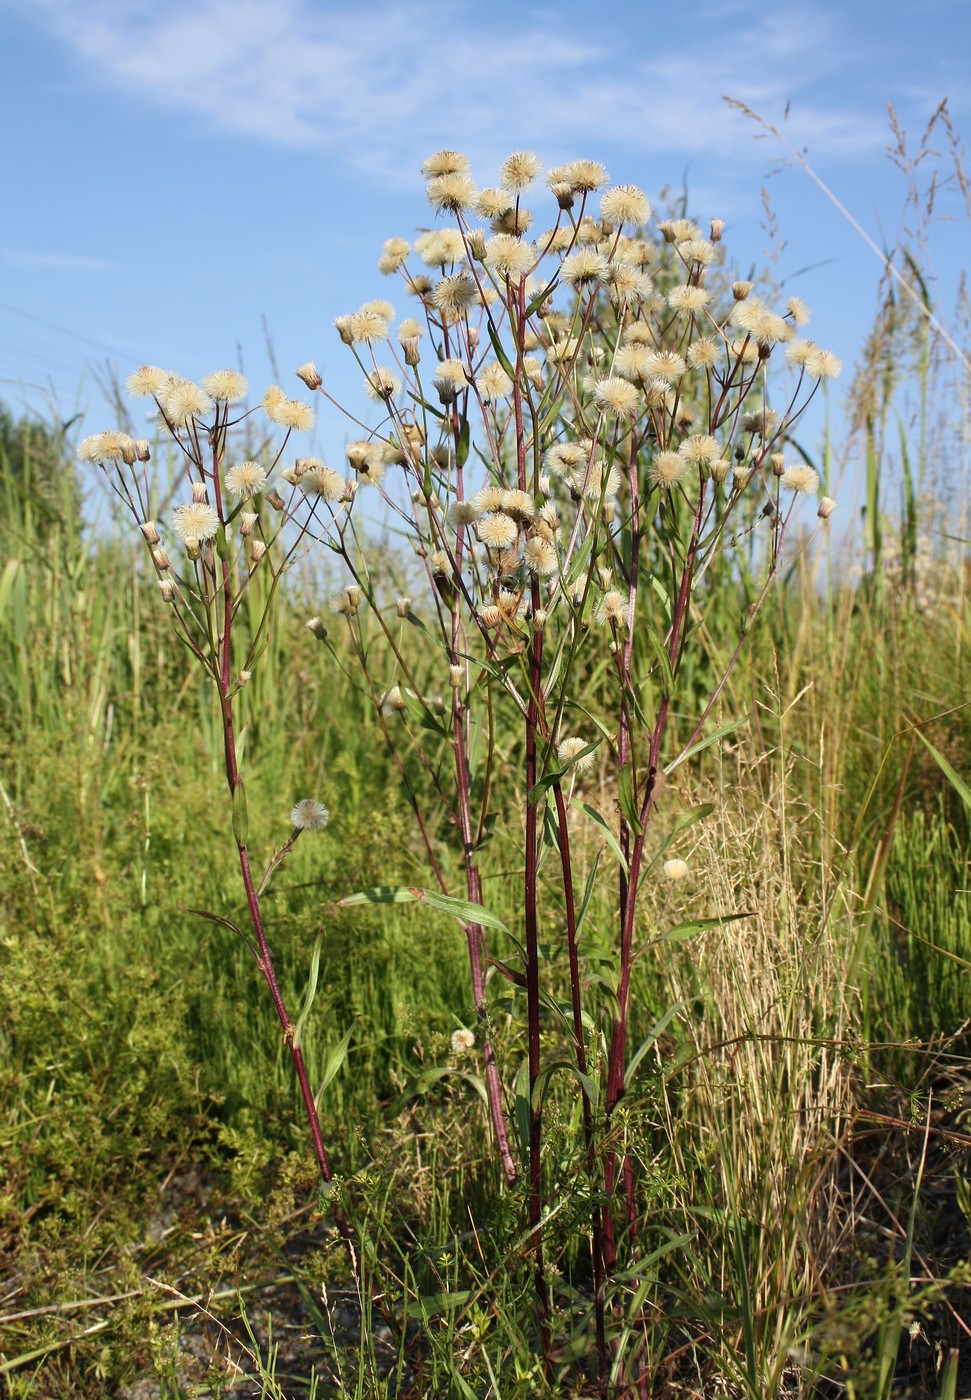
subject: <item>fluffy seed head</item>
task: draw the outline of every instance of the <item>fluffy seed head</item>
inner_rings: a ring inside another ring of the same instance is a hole
[[[504,161],[500,171],[500,179],[502,184],[511,190],[518,191],[526,188],[533,183],[542,171],[542,164],[536,155],[529,151],[522,150],[514,152]]]
[[[513,382],[501,365],[496,361],[491,361],[481,369],[476,379],[476,384],[483,399],[487,402],[492,402],[509,396],[513,388]]]
[[[592,751],[580,757],[584,749],[591,748],[586,739],[578,737],[569,737],[562,739],[557,748],[557,757],[564,767],[573,766],[580,773],[588,771],[593,764],[595,755]]]
[[[159,403],[167,419],[175,426],[184,426],[195,420],[206,416],[214,407],[213,402],[199,386],[188,380],[170,380],[160,391]]]
[[[595,400],[600,408],[608,413],[621,416],[637,412],[640,402],[640,395],[636,387],[625,379],[615,376],[596,380],[593,391]]]
[[[478,521],[476,528],[480,540],[490,548],[507,549],[513,545],[518,537],[519,527],[511,517],[501,513],[487,515]]]
[[[794,465],[785,469],[781,476],[781,484],[783,488],[795,493],[814,494],[819,490],[819,478],[817,472],[812,468],[806,465]]]
[[[692,435],[682,442],[678,452],[688,464],[707,464],[718,459],[720,455],[720,448],[718,442],[713,436],[705,435]]]
[[[432,178],[427,187],[428,199],[439,212],[459,213],[474,206],[477,193],[476,184],[468,174],[449,173]]]
[[[452,150],[443,149],[427,157],[422,163],[421,172],[424,178],[428,180],[448,174],[468,174],[470,167],[469,159],[463,154]]]
[[[452,1053],[456,1055],[469,1052],[475,1045],[475,1037],[472,1031],[462,1028],[453,1032],[450,1042]]]
[[[718,363],[720,356],[720,350],[718,342],[710,338],[702,337],[692,343],[686,354],[687,363],[693,368],[702,369],[707,369]]]
[[[440,267],[462,260],[465,255],[465,246],[461,233],[456,229],[445,229],[426,232],[415,241],[415,250],[428,267]]]
[[[101,463],[108,461],[124,461],[130,464],[137,459],[136,443],[126,434],[110,431],[105,431],[85,438],[78,446],[78,455],[80,460]]]
[[[465,364],[457,359],[446,359],[437,366],[434,376],[435,383],[440,397],[443,403],[451,403],[458,393],[469,386],[469,380]]]
[[[574,286],[580,286],[601,281],[606,273],[608,265],[606,257],[592,248],[582,248],[565,257],[560,267],[560,276],[563,281]]]
[[[236,464],[228,469],[225,476],[226,489],[238,500],[251,497],[262,492],[267,480],[267,473],[264,467],[258,462],[250,460]]]
[[[314,798],[304,798],[297,802],[291,811],[290,818],[291,824],[295,830],[321,830],[325,828],[329,820],[329,813],[327,808]]]
[[[629,625],[629,600],[619,590],[611,589],[603,593],[595,618],[600,625],[611,625],[626,629]]]
[[[309,431],[313,428],[315,420],[314,410],[310,406],[284,396],[282,399],[272,401],[271,405],[264,404],[265,410],[271,421],[281,426],[303,432]]]
[[[702,310],[712,301],[712,293],[701,287],[690,285],[681,285],[674,288],[668,296],[668,304],[677,314],[688,315]]]
[[[214,508],[203,502],[194,502],[178,506],[173,513],[172,524],[173,530],[186,545],[198,545],[211,539],[216,535],[219,527],[219,518]]]
[[[647,299],[653,291],[653,282],[650,276],[638,268],[624,262],[614,262],[609,265],[605,280],[611,301],[617,306],[626,307]]]
[[[536,535],[526,541],[523,552],[524,563],[529,570],[541,577],[546,577],[556,572],[558,565],[555,547],[551,542],[540,535]]]
[[[653,485],[662,488],[669,488],[679,481],[687,468],[688,462],[679,452],[663,451],[657,454],[652,461],[649,471],[649,479]]]
[[[652,208],[649,200],[639,188],[630,184],[622,184],[606,191],[601,198],[600,208],[602,218],[612,224],[623,224],[644,225],[651,216]]]
[[[229,403],[237,402],[245,397],[248,390],[247,379],[237,371],[227,369],[213,372],[204,377],[202,381],[202,388],[214,401]]]
[[[433,290],[431,300],[436,307],[448,316],[459,317],[466,313],[469,309],[478,303],[479,297],[478,289],[474,279],[469,273],[463,271],[443,278],[437,284]]]
[[[821,381],[838,377],[842,369],[842,363],[837,356],[830,351],[817,348],[806,360],[805,366],[807,374],[813,378]]]
[[[172,377],[171,373],[156,366],[144,365],[129,375],[126,381],[127,392],[133,397],[141,397],[150,396],[157,397]]]
[[[688,864],[682,859],[673,858],[665,861],[662,868],[664,879],[672,883],[681,881],[687,877],[690,872]]]
[[[382,401],[387,402],[401,393],[402,387],[401,380],[390,369],[379,368],[365,377],[365,390],[370,398],[378,402]]]
[[[371,344],[387,340],[389,332],[389,319],[377,311],[363,308],[346,319],[346,331],[349,344]]]
[[[476,210],[481,217],[491,222],[505,215],[515,204],[515,196],[510,190],[500,187],[488,187],[479,191],[476,202]]]
[[[410,251],[410,244],[402,238],[394,237],[384,241],[382,254],[378,263],[379,271],[386,274],[394,273],[403,265]]]
[[[532,266],[535,260],[535,250],[532,244],[525,242],[511,234],[502,233],[495,235],[487,240],[485,246],[485,262],[497,276],[518,281]]]
[[[567,164],[556,172],[550,171],[547,177],[552,184],[564,181],[569,184],[574,193],[587,193],[595,191],[608,183],[609,177],[603,165],[596,161],[583,159],[578,159]],[[556,174],[556,180],[552,179]]]
[[[316,459],[309,459],[311,464],[302,472],[298,480],[299,487],[304,494],[318,496],[331,504],[335,504],[343,500],[347,492],[347,483],[339,474]]]

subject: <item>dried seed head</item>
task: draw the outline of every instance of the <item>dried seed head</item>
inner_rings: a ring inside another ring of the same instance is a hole
[[[248,384],[244,375],[236,370],[226,370],[214,371],[202,379],[202,389],[216,402],[233,403],[244,398],[248,390]]]
[[[294,372],[312,392],[320,388],[322,384],[322,379],[313,361],[308,361]]]
[[[225,485],[228,492],[238,500],[250,498],[262,492],[267,482],[267,473],[264,467],[258,462],[252,460],[236,464],[228,469],[225,476]]]
[[[323,830],[329,822],[329,813],[327,808],[316,799],[304,798],[297,802],[290,812],[290,823],[296,831],[312,830]]]

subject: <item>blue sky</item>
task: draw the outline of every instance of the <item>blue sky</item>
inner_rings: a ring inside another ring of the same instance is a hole
[[[111,425],[97,375],[151,361],[192,377],[241,362],[257,395],[272,378],[263,318],[288,392],[301,390],[290,371],[312,357],[337,395],[361,403],[359,379],[330,322],[370,297],[398,292],[374,267],[384,238],[433,223],[418,172],[423,157],[443,145],[465,150],[480,183],[494,183],[499,162],[514,148],[532,148],[548,165],[585,155],[603,161],[613,180],[637,183],[655,200],[663,188],[688,186],[692,215],[727,219],[726,246],[742,271],[763,265],[770,246],[760,190],[768,189],[779,228],[775,272],[814,312],[812,335],[843,358],[845,385],[874,308],[880,263],[820,190],[776,142],[722,100],[731,94],[778,126],[878,243],[893,243],[898,234],[906,182],[887,157],[889,101],[914,143],[943,97],[959,133],[970,129],[971,0],[789,0],[758,6],[745,0],[696,0],[686,9],[650,0],[547,6],[443,0],[359,4],[356,11],[313,0],[0,0],[3,212],[0,216],[0,397],[17,411],[54,405],[64,419],[83,409],[85,432]],[[939,303],[949,319],[967,249],[967,226],[954,199],[955,222],[935,225],[931,247]],[[326,453],[340,447],[344,427],[321,417],[316,446]]]

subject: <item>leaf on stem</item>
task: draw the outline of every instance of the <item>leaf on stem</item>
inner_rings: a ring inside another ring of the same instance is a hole
[[[353,1032],[353,1025],[347,1031],[337,1046],[332,1049],[325,1063],[322,1078],[314,1097],[314,1103],[319,1113],[321,1103],[325,1092],[330,1083],[342,1067],[346,1059],[348,1048]]]
[[[248,809],[243,780],[238,777],[233,792],[232,828],[234,837],[239,847],[246,847],[248,836]]]
[[[435,910],[449,914],[463,924],[477,924],[483,927],[495,928],[508,934],[509,930],[505,924],[481,905],[465,900],[443,895],[435,891],[412,887],[392,886],[378,886],[346,897],[338,902],[340,907],[349,907],[367,904],[390,904],[420,902]]]

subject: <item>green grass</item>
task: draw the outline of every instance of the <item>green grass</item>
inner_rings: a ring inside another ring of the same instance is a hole
[[[161,637],[131,560],[117,549],[54,533],[22,556],[30,638],[7,631],[1,776],[7,796],[0,861],[3,907],[2,1220],[10,1314],[135,1290],[136,1297],[90,1314],[106,1325],[86,1338],[70,1310],[4,1324],[4,1373],[11,1395],[104,1394],[139,1371],[163,1372],[177,1318],[144,1278],[164,1278],[192,1296],[228,1276],[218,1235],[201,1247],[177,1229],[166,1247],[145,1239],[163,1181],[179,1163],[204,1163],[215,1198],[244,1213],[264,1252],[287,1235],[289,1212],[314,1198],[304,1132],[284,1050],[246,949],[230,930],[190,911],[241,915],[204,702]],[[805,609],[796,590],[779,607],[734,690],[758,704],[759,724],[739,732],[734,760],[707,755],[683,781],[684,793],[714,798],[719,816],[702,828],[692,866],[709,872],[666,923],[738,909],[754,917],[659,947],[637,966],[637,1036],[680,1005],[644,1059],[620,1123],[653,1187],[642,1273],[614,1283],[621,1346],[644,1341],[659,1384],[667,1356],[690,1357],[699,1381],[718,1370],[750,1396],[775,1393],[799,1349],[826,1366],[867,1368],[867,1358],[831,1361],[833,1277],[864,1290],[878,1320],[886,1285],[853,1269],[853,1207],[841,1196],[836,1163],[851,1150],[865,1023],[874,1041],[935,1040],[962,1030],[963,962],[971,958],[966,902],[967,836],[928,764],[892,739],[923,694],[945,710],[957,664],[936,630],[900,604],[890,635],[862,606]],[[406,803],[362,697],[312,642],[294,599],[272,687],[265,688],[249,760],[252,826],[273,834],[295,796],[314,790],[335,814],[324,837],[295,851],[269,905],[284,984],[299,1003],[317,930],[325,927],[320,987],[306,1045],[314,1075],[352,1027],[347,1064],[327,1089],[323,1114],[348,1215],[406,1328],[420,1326],[426,1342],[406,1363],[428,1394],[481,1394],[501,1374],[500,1394],[540,1394],[524,1243],[516,1250],[517,1191],[498,1195],[479,1098],[462,1077],[426,1075],[450,1062],[450,1031],[470,1020],[464,946],[448,918],[410,906],[338,910],[335,900],[354,889],[420,879]],[[578,1379],[590,1341],[589,1282],[576,1231],[589,1190],[569,1097],[552,1099],[549,1123],[550,1252],[558,1304],[560,1368]],[[348,1286],[346,1266],[332,1244],[301,1262],[311,1288]],[[370,1357],[341,1357],[348,1393],[381,1394]],[[486,898],[502,914],[508,848],[492,844]],[[934,732],[959,771],[969,771],[961,719]],[[882,834],[892,832],[879,895],[864,898]],[[816,660],[840,631],[846,659],[820,680]],[[880,635],[883,647],[865,674],[854,658]],[[245,1288],[245,1253],[235,1256],[233,1283]],[[791,706],[810,673],[818,684]],[[424,1073],[428,1092],[406,1096]],[[904,811],[890,820],[901,783]],[[925,1070],[909,1059],[915,1089]]]

